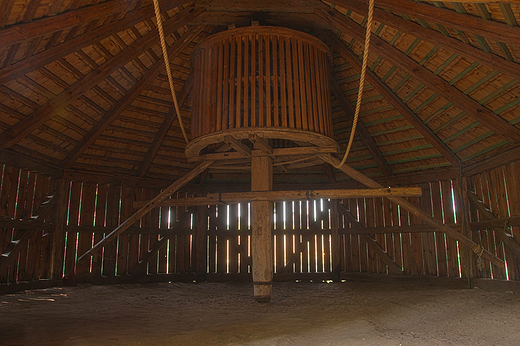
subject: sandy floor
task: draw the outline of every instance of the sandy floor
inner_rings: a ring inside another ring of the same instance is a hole
[[[228,284],[218,283],[186,284],[172,283],[140,285],[86,286],[27,291],[23,293],[0,296],[0,345],[425,345],[520,345],[520,297],[510,292],[491,292],[478,289],[459,289],[412,283],[383,283],[349,281],[342,283],[275,283],[273,302],[265,304],[254,303],[251,284]]]

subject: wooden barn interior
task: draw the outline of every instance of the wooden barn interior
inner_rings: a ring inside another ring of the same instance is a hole
[[[233,283],[247,284],[250,301],[270,301],[291,287],[284,282],[332,282],[345,284],[392,279],[394,283],[453,283],[467,287],[487,285],[518,293],[520,268],[520,1],[442,1],[376,0],[372,12],[365,0],[152,0],[0,0],[0,292],[4,294],[88,284],[163,284],[206,283],[213,289]],[[352,137],[352,145],[343,165],[339,164]],[[371,34],[368,48],[364,37],[369,25]],[[364,82],[362,97],[357,97],[361,78]]]

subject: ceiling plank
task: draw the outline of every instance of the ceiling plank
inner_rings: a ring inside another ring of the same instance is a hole
[[[390,176],[394,174],[387,162],[371,135],[364,125],[360,118],[358,120],[357,126],[358,134],[360,135],[377,164],[380,170],[385,176]],[[349,118],[353,119],[354,117],[355,111],[352,106],[349,102],[345,97],[343,92],[340,86],[332,75],[330,83],[331,83],[332,91],[343,109]]]
[[[452,86],[446,81],[418,63],[399,50],[376,35],[372,35],[371,38],[372,43],[370,49],[376,52],[402,70],[409,74],[432,90],[451,102],[473,119],[478,121],[495,133],[512,143],[520,142],[520,129],[511,124],[458,89]],[[327,12],[319,10],[314,11],[316,14],[341,30],[347,32],[355,38],[363,43],[365,34],[364,29],[360,25],[331,9]]]
[[[14,64],[0,70],[0,84],[4,84],[27,73],[38,69],[52,62],[75,52],[85,47],[128,28],[153,16],[154,12],[153,6],[148,6],[128,13],[123,20],[115,21],[84,33],[56,46],[52,46],[42,52],[19,61]],[[163,12],[179,6],[184,0],[178,1],[165,2],[161,7]],[[188,9],[181,11],[188,11]]]
[[[134,43],[124,49],[111,59],[91,72],[82,79],[71,86],[37,110],[8,130],[3,133],[0,139],[0,148],[9,147],[16,143],[26,136],[58,112],[74,101],[84,93],[126,63],[134,59],[158,42],[158,36],[157,29],[154,29]],[[173,32],[191,21],[190,20],[199,14],[205,9],[199,8],[189,10],[189,12],[184,12],[169,19],[164,25],[165,32]]]
[[[448,9],[436,7],[428,4],[415,2],[410,0],[378,0],[376,6],[414,17],[420,19],[441,24],[469,33],[475,34],[501,42],[520,44],[520,28],[511,26],[495,21],[483,19],[472,15],[459,13]]]
[[[127,10],[133,7],[136,0],[129,1],[122,1],[112,0],[92,6],[85,7],[72,11],[68,11],[58,15],[35,20],[27,23],[16,24],[8,27],[0,31],[0,41],[5,45],[9,45],[24,41],[24,40],[40,36],[44,34],[48,34],[93,20],[104,17]]]
[[[410,123],[449,161],[452,165],[456,167],[460,165],[460,159],[452,152],[450,148],[437,137],[422,121],[407,105],[402,102],[377,76],[367,68],[366,77],[370,84],[374,86],[374,88],[384,96],[386,100],[392,104],[403,116]],[[362,64],[355,55],[347,47],[340,39],[331,34],[323,34],[322,39],[330,45],[346,60],[355,68],[360,71]]]
[[[516,79],[520,78],[520,64],[506,59],[498,55],[484,51],[471,45],[462,42],[457,39],[443,35],[443,34],[434,30],[426,28],[414,22],[392,14],[376,7],[374,10],[374,20],[413,36],[436,45],[451,52],[455,53],[469,60],[473,60],[482,64],[490,67],[512,78]],[[367,8],[366,3],[358,0],[329,0],[334,4],[351,10],[363,16],[367,16]]]
[[[139,168],[137,176],[144,177],[151,164],[155,158],[160,147],[166,135],[173,123],[175,119],[177,119],[175,112],[175,108],[171,106],[171,109],[165,118],[159,130],[156,134],[148,151],[146,155],[144,160]],[[190,80],[187,80],[181,91],[177,94],[179,94],[178,103],[181,109],[187,97],[190,92],[193,85]]]
[[[146,73],[123,97],[100,121],[95,124],[91,130],[73,150],[67,156],[62,163],[62,167],[70,168],[73,164],[82,154],[105,130],[112,122],[117,117],[144,91],[151,81],[153,81],[164,68],[164,65],[160,59],[153,67],[149,69]],[[191,42],[199,35],[204,26],[199,26],[191,29],[187,32],[169,48],[168,53],[171,59],[175,57]]]

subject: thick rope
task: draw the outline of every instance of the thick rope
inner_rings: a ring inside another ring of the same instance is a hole
[[[170,88],[177,116],[182,133],[187,144],[189,142],[183,125],[179,107],[177,100],[176,94],[174,88],[173,80],[171,72],[165,39],[163,29],[162,22],[158,0],[153,0],[156,18],[158,31],[159,33],[161,46],[166,70]]]
[[[353,141],[355,134],[356,129],[359,116],[365,80],[368,58],[371,31],[373,18],[374,4],[375,0],[370,0],[368,13],[365,39],[365,43],[363,55],[362,67],[361,72],[359,90],[358,88],[357,102],[350,137],[347,148],[344,155],[342,161],[337,165],[333,164],[337,169],[343,166],[350,152]]]

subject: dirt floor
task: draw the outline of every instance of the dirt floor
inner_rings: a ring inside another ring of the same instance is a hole
[[[83,286],[37,290],[0,296],[0,345],[520,345],[520,296],[511,291],[493,292],[477,288],[464,289],[447,286],[406,282],[392,283],[348,280],[342,283],[275,282],[272,303],[254,303],[252,295],[252,284],[208,283],[194,284],[168,283],[139,285]]]

